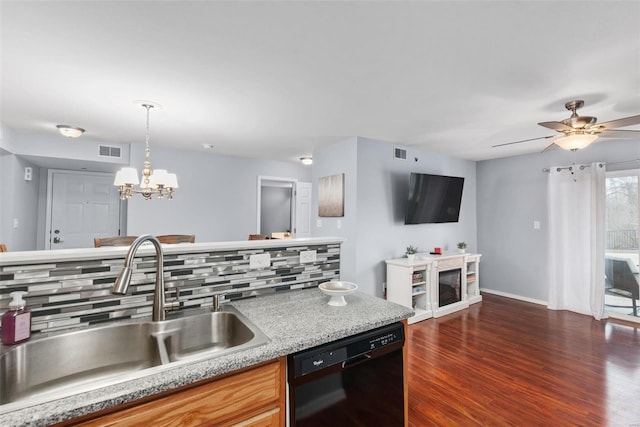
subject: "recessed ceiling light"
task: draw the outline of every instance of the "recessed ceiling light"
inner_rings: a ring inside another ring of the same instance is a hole
[[[313,161],[312,157],[308,157],[309,156],[305,157],[301,157],[300,160],[301,161],[303,165],[310,165],[314,162]]]
[[[66,137],[72,138],[76,138],[82,135],[85,131],[85,129],[78,127],[74,127],[67,125],[58,125],[55,127],[57,127],[61,134],[65,136]]]

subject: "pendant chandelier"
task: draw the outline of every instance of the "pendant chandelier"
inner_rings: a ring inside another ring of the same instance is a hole
[[[161,169],[152,170],[150,160],[149,131],[149,112],[155,106],[150,103],[144,103],[140,105],[146,109],[146,128],[145,151],[145,158],[144,167],[142,172],[141,185],[138,176],[137,168],[128,167],[122,168],[117,172],[114,181],[114,185],[119,187],[120,199],[125,200],[129,199],[135,194],[139,194],[143,196],[145,200],[150,200],[154,194],[159,199],[165,198],[171,200],[173,193],[178,186],[176,174],[167,172],[167,170]],[[139,188],[134,187],[140,184]]]

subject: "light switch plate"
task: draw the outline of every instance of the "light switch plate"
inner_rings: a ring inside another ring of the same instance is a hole
[[[264,253],[262,254],[258,254],[250,255],[249,261],[250,263],[250,269],[262,269],[266,268],[270,266],[270,253]]]
[[[533,228],[537,230],[539,230],[541,228],[541,224],[540,221],[536,220],[534,221],[533,222]]]
[[[300,254],[300,263],[308,263],[315,262],[317,253],[315,250],[309,250],[305,251],[301,251]]]

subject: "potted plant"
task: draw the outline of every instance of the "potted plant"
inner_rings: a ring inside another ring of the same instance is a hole
[[[405,252],[409,261],[413,261],[416,253],[417,253],[418,249],[418,248],[411,245],[410,245],[406,248],[406,252]]]
[[[458,242],[457,244],[458,252],[461,253],[465,253],[467,245],[466,242]]]

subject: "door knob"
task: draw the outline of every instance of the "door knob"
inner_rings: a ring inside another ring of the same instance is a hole
[[[63,242],[63,241],[59,236],[58,238],[57,236],[53,238],[53,243],[58,244]]]

